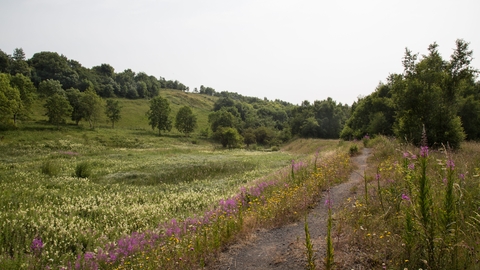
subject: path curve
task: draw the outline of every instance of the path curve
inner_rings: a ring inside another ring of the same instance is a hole
[[[212,269],[219,270],[239,269],[243,270],[262,269],[290,270],[299,269],[305,269],[306,262],[305,251],[305,233],[303,220],[270,230],[261,230],[256,233],[248,243],[241,243],[232,245],[225,251],[221,253],[217,263]],[[316,252],[315,257],[317,258],[316,265],[320,266],[325,255],[325,245],[328,211],[323,202],[325,198],[321,198],[307,216],[310,235]],[[367,159],[370,154],[371,150],[365,147],[361,154],[352,158],[352,162],[356,165],[356,168],[351,174],[348,181],[330,188],[330,197],[333,203],[333,211],[337,211],[351,193],[353,187],[363,183],[363,176],[367,166]]]

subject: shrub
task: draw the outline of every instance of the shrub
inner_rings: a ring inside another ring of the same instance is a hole
[[[354,144],[350,146],[349,151],[350,156],[354,156],[358,154],[358,146],[355,144]]]
[[[57,161],[51,160],[47,160],[46,162],[45,160],[41,166],[41,172],[46,175],[51,176],[57,176],[60,172],[60,166]]]
[[[91,174],[91,165],[89,162],[85,161],[78,164],[77,165],[75,171],[75,176],[79,178],[88,178]]]

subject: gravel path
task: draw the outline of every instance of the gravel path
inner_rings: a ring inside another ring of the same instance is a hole
[[[252,269],[273,269],[284,270],[305,269],[306,261],[305,250],[305,237],[304,220],[281,227],[269,230],[260,230],[255,233],[247,243],[241,243],[230,246],[227,250],[220,255],[217,266],[210,268],[220,270],[235,269],[247,270]],[[325,255],[325,241],[327,230],[327,225],[328,209],[324,205],[325,198],[322,198],[308,215],[308,224],[310,234],[316,254],[315,253],[317,267],[322,266]],[[353,187],[358,186],[363,182],[363,173],[367,166],[367,159],[370,154],[370,149],[364,148],[361,154],[351,159],[357,168],[350,176],[349,181],[330,188],[330,198],[333,203],[333,213],[337,210],[350,195]]]

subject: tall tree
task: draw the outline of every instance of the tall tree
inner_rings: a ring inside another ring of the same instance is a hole
[[[121,118],[121,107],[118,100],[108,99],[106,102],[106,108],[105,113],[108,118],[112,123],[112,128],[116,127],[115,126],[115,123],[119,121]]]
[[[445,82],[447,82],[450,75],[448,71],[447,64],[438,53],[438,44],[434,43],[428,47],[429,54],[424,56],[419,62],[411,61],[404,61],[405,73],[403,81],[399,81],[393,86],[394,90],[394,100],[397,107],[395,127],[394,129],[397,137],[406,138],[415,144],[420,144],[422,137],[422,131],[425,126],[425,128],[429,144],[448,144],[454,148],[458,147],[465,136],[460,119],[457,115],[456,100],[456,96]],[[407,50],[405,58],[410,58]]]
[[[16,48],[13,54],[12,59],[9,70],[11,75],[21,74],[26,76],[30,76],[31,70],[31,69],[26,60],[25,55],[25,54],[22,48]]]
[[[172,121],[170,117],[171,109],[168,100],[160,96],[157,97],[150,100],[150,108],[147,114],[149,120],[149,124],[153,129],[158,128],[160,136],[162,131],[170,131],[172,127]]]
[[[175,128],[186,135],[187,136],[194,131],[194,130],[197,126],[197,119],[196,117],[189,106],[184,106],[177,112],[175,124]]]

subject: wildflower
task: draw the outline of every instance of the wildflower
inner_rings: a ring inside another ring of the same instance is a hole
[[[409,153],[408,152],[404,152],[403,155],[404,158],[408,158],[409,157]]]
[[[411,157],[411,159],[416,160],[417,158],[417,156],[412,154]]]
[[[375,180],[378,181],[380,178],[380,174],[377,173],[375,176]]]
[[[428,146],[423,146],[421,147],[420,156],[425,158],[428,157]]]
[[[333,202],[329,199],[326,199],[324,205],[328,207],[331,207],[332,203]]]
[[[44,243],[43,243],[41,238],[34,238],[30,247],[31,251],[36,255],[39,256],[44,246]]]
[[[415,168],[415,164],[414,163],[410,163],[408,166],[408,167],[410,170],[414,170]]]
[[[408,195],[404,193],[402,195],[402,199],[408,201],[410,201],[410,199]]]
[[[454,161],[452,160],[447,160],[447,163],[446,164],[448,169],[449,169],[453,171],[455,167]]]
[[[459,178],[462,180],[466,179],[465,178],[465,174],[461,173],[460,175],[459,173]]]

